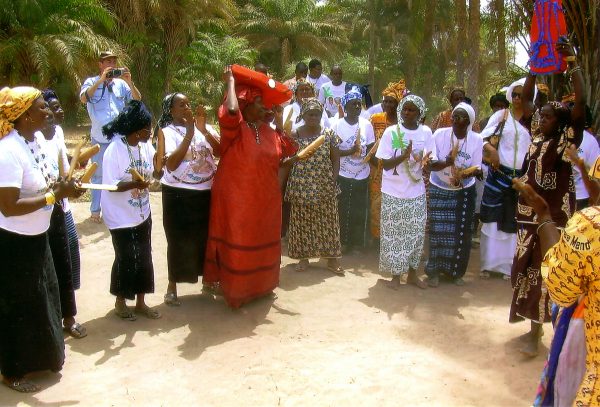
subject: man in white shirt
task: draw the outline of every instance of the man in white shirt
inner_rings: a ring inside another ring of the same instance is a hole
[[[332,67],[330,74],[331,81],[323,84],[318,96],[319,101],[323,104],[325,109],[330,117],[335,116],[338,112],[342,97],[346,94],[346,83],[343,79],[343,73],[342,69],[338,64]]]
[[[98,163],[98,168],[92,178],[92,183],[102,183],[102,164],[104,153],[110,142],[102,133],[102,127],[114,119],[131,99],[140,100],[142,96],[132,80],[130,71],[126,68],[117,68],[117,55],[110,51],[104,51],[99,54],[98,63],[99,75],[87,78],[82,85],[80,92],[80,101],[86,105],[91,122],[91,136],[92,144],[99,144],[102,149],[92,158],[92,162]],[[92,198],[90,208],[92,221],[100,224],[100,205],[101,191],[93,190],[91,194]]]
[[[321,73],[323,69],[321,62],[317,59],[313,59],[309,62],[308,69],[309,67],[309,72],[307,77],[307,81],[313,84],[315,88],[315,96],[318,97],[321,89],[322,85],[330,81],[329,77]]]
[[[585,168],[588,169],[593,166],[597,157],[600,156],[600,147],[597,141],[591,133],[586,130],[583,133],[583,139],[577,151],[578,155],[583,161]],[[589,206],[589,194],[584,184],[581,172],[577,165],[573,165],[573,179],[575,184],[577,205],[576,206],[577,210],[581,210]]]
[[[294,89],[296,85],[298,80],[303,79],[301,80],[306,80],[307,74],[308,76],[308,66],[303,62],[298,62],[295,68],[295,74],[294,78],[289,79],[284,82],[284,83],[288,88],[288,89],[292,90]]]

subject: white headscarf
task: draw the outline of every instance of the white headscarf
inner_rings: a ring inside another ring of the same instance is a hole
[[[514,82],[507,88],[506,93],[506,97],[509,102],[512,103],[512,93],[515,88],[519,86],[523,87],[525,83],[526,78],[522,78]],[[537,86],[535,86],[534,89],[534,98],[533,96],[534,101],[535,101],[537,94]]]
[[[452,112],[453,114],[456,110],[461,109],[466,111],[469,117],[470,122],[468,128],[468,132],[471,132],[474,124],[475,122],[475,112],[472,106],[464,102],[460,102],[453,110]]]

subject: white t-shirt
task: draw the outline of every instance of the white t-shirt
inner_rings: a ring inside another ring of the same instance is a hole
[[[600,148],[598,143],[592,134],[587,131],[583,131],[583,139],[578,149],[578,154],[583,160],[587,169],[594,165],[596,159],[600,154]],[[589,198],[589,194],[586,188],[580,171],[577,166],[573,165],[573,177],[576,189],[576,200],[585,199]]]
[[[322,85],[318,98],[320,102],[324,105],[325,110],[328,112],[330,116],[334,116],[338,111],[338,107],[341,103],[341,99],[345,94],[346,82],[342,81],[340,85],[334,85],[331,81]]]
[[[132,181],[132,175],[127,171],[131,168],[135,168],[146,180],[151,179],[153,171],[153,159],[156,149],[149,143],[141,143],[137,146],[130,146],[121,139],[114,139],[107,148],[103,159],[103,183],[115,185],[122,181]],[[149,189],[134,189],[122,192],[101,191],[101,204],[104,222],[109,229],[114,229],[134,227],[145,221],[150,215]]]
[[[39,133],[35,133],[35,142],[28,143],[15,130],[13,130],[0,141],[0,187],[11,187],[20,189],[19,198],[30,198],[44,195],[48,190],[48,183],[44,174],[48,174],[47,168],[42,169],[44,163],[43,137]],[[0,228],[15,233],[32,236],[42,234],[48,229],[53,208],[52,204],[25,215],[7,217],[0,212]]]
[[[396,157],[402,154],[403,148],[395,148],[393,140],[399,140],[404,147],[412,140],[412,153],[407,161],[401,163],[395,167],[397,175],[394,174],[394,168],[389,170],[383,169],[381,191],[396,198],[409,199],[423,195],[426,191],[422,177],[422,170],[421,161],[423,157],[427,152],[431,152],[431,159],[436,161],[435,150],[435,146],[432,133],[430,129],[424,126],[420,126],[414,130],[407,129],[401,124],[388,127],[384,132],[381,139],[376,153],[376,157],[382,159],[393,159],[396,152]]]
[[[284,123],[288,120],[288,115],[292,123],[292,131],[304,125],[305,123],[303,119],[300,119],[297,123],[296,121],[299,115],[301,110],[301,106],[296,102],[284,107],[283,116]],[[321,121],[321,127],[327,129],[331,128],[331,123],[327,113],[323,110]]]
[[[382,105],[383,104],[379,103],[378,104],[371,106],[368,110],[367,108],[367,113],[369,116],[369,117],[373,115],[374,114],[383,112]]]
[[[370,122],[364,119],[359,117],[358,123],[351,125],[344,119],[335,121],[332,125],[332,130],[337,134],[340,139],[339,150],[349,150],[353,148],[358,134],[360,131],[360,144],[361,146],[360,157],[346,156],[340,158],[340,170],[339,175],[350,179],[362,180],[368,178],[370,171],[370,165],[362,162],[367,153],[367,146],[375,142],[374,130]]]
[[[318,97],[320,92],[321,87],[322,87],[324,83],[330,82],[330,78],[326,75],[325,74],[321,74],[321,75],[318,79],[312,78],[309,74],[306,79],[306,80],[312,84],[314,85],[315,89],[316,97]]]
[[[525,156],[531,143],[531,137],[528,130],[517,121],[513,119],[512,113],[509,111],[499,144],[498,151],[501,165],[513,169],[521,170]],[[502,109],[491,116],[485,128],[480,134],[482,138],[490,137],[503,118],[505,110]],[[515,140],[516,142],[516,154],[515,151]]]
[[[67,155],[67,148],[65,144],[63,129],[57,125],[55,129],[55,136],[50,140],[46,140],[40,131],[39,136],[44,142],[44,146],[47,150],[47,154],[51,180],[54,182],[58,179],[59,175],[58,164],[58,159],[59,153],[62,157],[63,173],[67,175],[70,165]],[[68,198],[64,198],[62,203],[63,209],[65,213],[70,210],[70,206]]]
[[[455,166],[460,169],[465,169],[474,166],[481,168],[483,142],[481,136],[477,133],[470,131],[465,138],[461,140],[457,140],[453,133],[452,127],[438,129],[433,135],[436,151],[436,155],[439,160],[445,160],[447,156],[451,153],[453,146],[458,143],[459,151],[455,160]],[[457,190],[461,188],[452,185],[451,178],[452,176],[451,167],[447,167],[440,171],[432,171],[430,177],[430,182],[440,188],[448,190]],[[464,178],[462,188],[467,188],[475,184],[475,177]]]
[[[206,138],[199,130],[195,128],[194,137],[187,152],[179,166],[175,171],[171,172],[165,166],[161,183],[173,187],[197,190],[210,190],[216,170],[216,166],[213,156],[213,150]],[[186,127],[172,125],[162,128],[165,141],[165,154],[170,155],[182,142],[186,134]],[[214,135],[215,131],[211,126],[206,125],[207,131]]]

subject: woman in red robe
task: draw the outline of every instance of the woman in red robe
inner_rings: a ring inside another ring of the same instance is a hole
[[[229,66],[225,74],[228,88],[226,98],[218,113],[221,135],[221,156],[212,190],[208,240],[203,281],[206,285],[218,283],[229,306],[237,308],[253,299],[269,294],[278,286],[281,255],[280,239],[281,223],[281,195],[278,178],[278,169],[286,157],[292,156],[295,152],[294,144],[280,132],[272,129],[264,119],[265,114],[272,103],[282,103],[286,96],[278,93],[278,87],[255,87],[237,84]],[[257,79],[268,81],[266,76]],[[297,160],[294,155],[288,162]]]

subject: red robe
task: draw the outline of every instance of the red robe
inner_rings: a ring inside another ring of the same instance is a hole
[[[241,113],[230,115],[225,106],[221,106],[218,114],[221,133],[221,157],[212,187],[209,232],[203,279],[205,283],[219,282],[226,301],[234,309],[253,299],[268,294],[278,286],[281,256],[281,195],[278,178],[279,163],[282,158],[294,154],[294,146],[264,122],[259,129],[260,145],[256,141],[256,134],[243,119]]]

